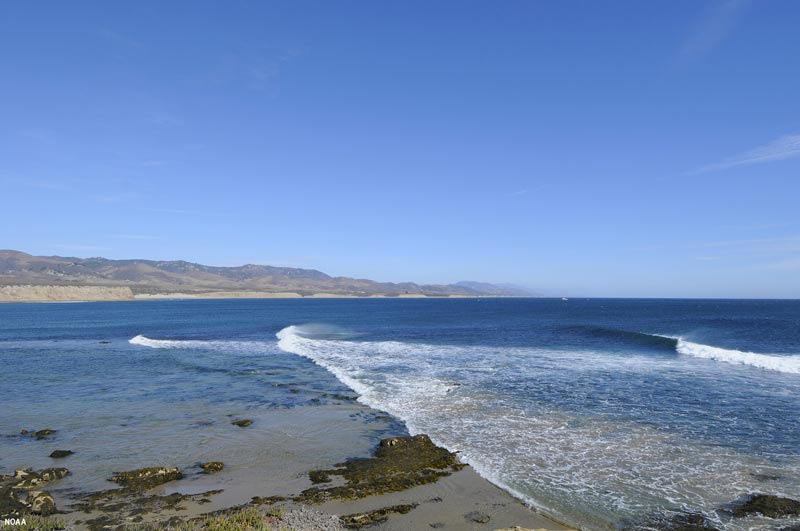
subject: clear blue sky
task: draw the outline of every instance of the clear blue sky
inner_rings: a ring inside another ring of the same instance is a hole
[[[468,279],[522,284],[558,294],[605,296],[671,296],[800,297],[800,3],[793,0],[737,1],[422,1],[140,2],[2,2],[0,11],[0,246],[37,254],[190,260],[218,266],[251,262],[317,268],[331,274],[399,281],[448,282]]]

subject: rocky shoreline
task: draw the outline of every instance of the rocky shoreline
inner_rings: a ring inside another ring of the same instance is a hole
[[[418,507],[421,502],[395,503],[368,510],[332,513],[318,508],[327,502],[347,502],[405,492],[416,487],[428,486],[465,468],[456,455],[433,444],[426,435],[382,438],[371,457],[351,459],[324,469],[307,471],[308,481],[312,486],[298,493],[276,492],[266,496],[254,496],[248,503],[225,509],[207,512],[202,508],[223,490],[212,490],[190,494],[160,492],[160,488],[198,474],[215,474],[224,469],[224,463],[217,461],[198,463],[193,471],[171,466],[156,466],[114,473],[107,479],[119,487],[98,491],[73,493],[63,507],[57,507],[55,497],[47,490],[72,473],[66,467],[16,470],[13,474],[0,476],[0,519],[20,523],[15,529],[56,530],[60,529],[97,531],[106,529],[143,531],[160,529],[191,530],[315,530],[340,531],[378,525],[386,522],[395,515],[406,515]],[[19,436],[33,441],[57,438],[58,430],[46,429],[34,431],[23,430]],[[464,513],[464,524],[487,522],[480,512]],[[68,458],[73,453],[68,450],[57,450],[58,459]],[[250,424],[244,419],[233,425],[246,427]],[[566,529],[555,523],[552,529]]]
[[[218,489],[187,494],[176,492],[169,494],[159,490],[191,476],[220,473],[225,467],[222,461],[199,463],[191,471],[172,466],[156,466],[117,472],[107,479],[119,487],[98,491],[73,493],[68,503],[59,508],[49,489],[71,473],[66,467],[53,467],[40,470],[20,469],[9,475],[0,475],[0,520],[16,524],[15,529],[64,530],[138,530],[174,529],[178,531],[271,530],[312,530],[339,531],[375,526],[381,529],[451,528],[525,531],[532,528],[515,525],[497,528],[494,523],[503,512],[514,513],[507,503],[493,503],[501,508],[490,515],[485,509],[468,511],[459,506],[461,526],[431,520],[430,515],[448,512],[421,509],[443,503],[441,496],[430,496],[437,482],[466,470],[457,455],[433,444],[426,435],[382,438],[370,457],[354,458],[327,468],[307,471],[307,479],[311,486],[296,493],[281,492],[278,486],[264,482],[276,491],[264,496],[255,496],[247,503],[221,510],[205,511],[204,506],[224,490]],[[798,531],[798,525],[789,523],[787,518],[800,516],[800,501],[763,493],[752,493],[719,509],[718,513],[733,521],[756,515],[773,518],[781,531]],[[719,531],[713,522],[701,514],[685,513],[626,526],[624,531]],[[33,431],[22,430],[18,436],[33,442],[58,437],[58,430],[42,429]],[[530,512],[540,528],[566,530],[564,526]],[[50,457],[64,460],[73,454],[68,450],[56,450]],[[242,427],[250,425],[245,418],[232,424]],[[476,491],[463,497],[482,497]],[[392,522],[405,517],[398,528]],[[414,512],[426,513],[415,520]]]

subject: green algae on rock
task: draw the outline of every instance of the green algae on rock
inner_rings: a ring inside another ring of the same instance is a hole
[[[418,506],[418,504],[414,503],[412,504],[404,504],[386,507],[372,511],[341,516],[340,519],[344,526],[351,529],[357,529],[379,523],[385,522],[391,514],[406,514]]]
[[[491,517],[487,514],[479,511],[472,511],[463,515],[465,520],[476,523],[484,524],[489,522]]]
[[[212,461],[213,462],[208,462],[198,465],[203,469],[204,473],[215,473],[221,471],[224,467],[224,463]]]
[[[29,491],[27,498],[27,503],[34,514],[39,514],[43,516],[48,516],[56,512],[56,507],[54,499],[49,493],[42,491]]]
[[[34,471],[31,468],[15,471],[11,486],[18,489],[32,489],[46,483],[60,479],[69,474],[69,470],[65,468],[48,468],[41,471]]]
[[[74,452],[70,450],[54,450],[49,456],[49,457],[54,458],[63,458],[68,456],[74,454]]]
[[[55,502],[50,494],[43,491],[33,490],[42,485],[65,477],[70,472],[65,468],[52,468],[36,471],[29,468],[22,470],[16,470],[14,475],[0,475],[0,516],[7,517],[29,514],[51,515],[56,511]]]
[[[57,430],[51,429],[44,429],[31,432],[27,430],[22,430],[20,433],[23,435],[29,435],[33,437],[37,440],[45,439],[58,432]]]
[[[158,514],[165,511],[179,511],[185,508],[182,503],[189,501],[200,504],[207,503],[208,497],[221,493],[223,490],[214,490],[196,494],[187,494],[175,493],[168,495],[158,495],[148,494],[134,488],[122,488],[89,493],[79,496],[80,501],[71,505],[71,509],[77,510],[94,516],[84,522],[85,526],[92,531],[113,528],[119,528],[129,522],[142,521],[143,515],[152,514]],[[152,529],[162,529],[161,524],[152,526]]]
[[[296,497],[296,501],[310,503],[319,503],[329,499],[355,499],[377,494],[401,491],[419,485],[431,483],[464,467],[455,454],[433,444],[428,436],[423,434],[410,437],[396,437],[382,440],[373,457],[367,458],[353,459],[337,465],[334,469],[313,471],[309,473],[310,479],[316,483],[329,481],[331,476],[341,476],[347,484],[327,488],[313,487],[304,491]]]
[[[242,419],[240,420],[236,420],[231,422],[231,424],[243,428],[247,427],[253,424],[253,421],[250,419]]]
[[[179,468],[175,467],[149,467],[131,471],[119,472],[114,473],[110,480],[129,489],[146,490],[170,481],[183,479],[183,475]]]

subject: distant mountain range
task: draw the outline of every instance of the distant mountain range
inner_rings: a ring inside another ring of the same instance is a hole
[[[35,256],[14,250],[0,250],[0,286],[60,286],[129,288],[134,296],[150,296],[160,294],[178,293],[192,296],[231,293],[290,294],[300,296],[328,295],[343,296],[536,296],[537,294],[518,286],[467,281],[443,285],[422,285],[410,282],[392,283],[345,277],[333,277],[317,270],[248,264],[236,267],[215,267],[185,261],[121,260],[51,256]]]

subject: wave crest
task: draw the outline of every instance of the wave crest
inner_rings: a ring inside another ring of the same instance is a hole
[[[725,349],[691,342],[678,338],[676,348],[678,353],[694,357],[714,360],[732,364],[748,365],[758,368],[793,374],[800,374],[800,356],[780,356]]]

